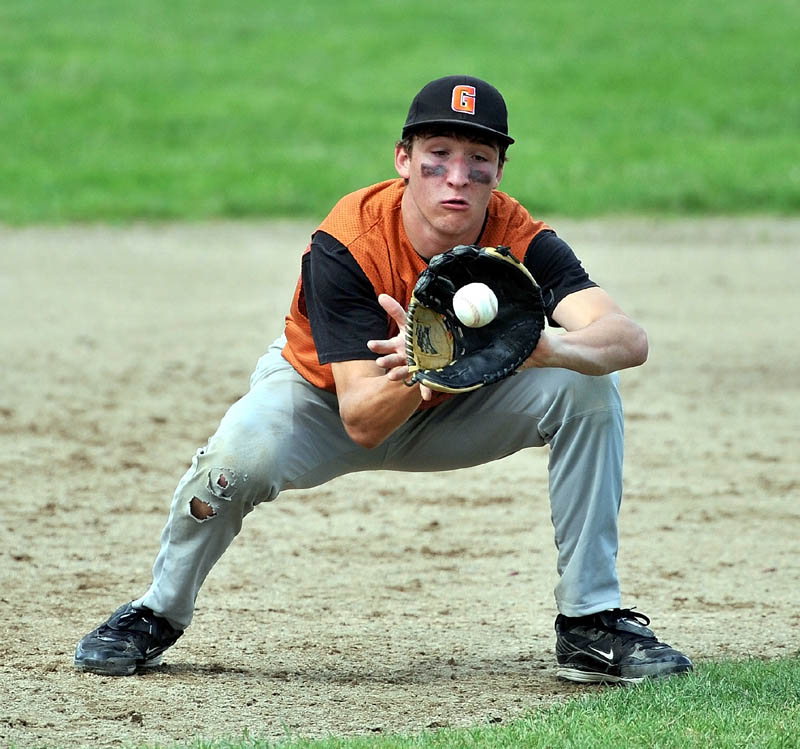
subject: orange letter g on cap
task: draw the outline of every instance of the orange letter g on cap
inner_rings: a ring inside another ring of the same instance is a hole
[[[454,88],[452,93],[451,108],[456,112],[460,112],[474,115],[475,111],[475,104],[476,90],[474,86],[464,85],[459,85]]]

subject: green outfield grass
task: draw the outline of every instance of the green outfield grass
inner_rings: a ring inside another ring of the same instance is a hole
[[[632,688],[592,687],[584,695],[504,725],[486,725],[464,730],[445,729],[413,736],[380,736],[348,739],[306,740],[290,737],[279,743],[263,742],[253,737],[235,741],[198,742],[188,745],[193,749],[264,749],[275,747],[286,749],[412,749],[464,748],[519,749],[523,747],[584,749],[622,747],[626,749],[723,749],[796,748],[800,743],[800,658],[777,662],[752,661],[702,664],[690,676],[643,684]]]
[[[243,0],[228,4],[203,0],[5,0],[0,5],[0,221],[10,223],[257,216],[321,217],[342,193],[394,174],[391,151],[411,97],[428,79],[453,72],[469,72],[492,80],[509,99],[511,133],[517,138],[503,185],[537,213],[581,216],[626,213],[794,213],[800,209],[800,58],[795,52],[800,6],[795,0],[674,0],[669,3],[575,0],[471,0],[456,6],[413,0],[271,2]]]

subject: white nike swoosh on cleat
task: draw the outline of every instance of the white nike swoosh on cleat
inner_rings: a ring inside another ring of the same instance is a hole
[[[593,646],[589,646],[589,648],[602,656],[609,661],[613,660],[614,652],[612,648],[607,652]]]

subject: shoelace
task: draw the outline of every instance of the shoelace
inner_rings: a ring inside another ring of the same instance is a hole
[[[610,612],[615,615],[614,620],[625,619],[631,619],[641,624],[646,627],[650,625],[650,618],[640,612],[635,611],[632,609],[614,609]]]
[[[141,610],[133,610],[121,615],[114,624],[106,623],[99,630],[98,635],[103,636],[114,634],[118,636],[121,631],[133,631],[153,635],[156,628],[156,622],[145,612]],[[146,625],[147,629],[134,628],[134,625],[139,621],[143,621]]]
[[[609,630],[609,634],[614,642],[639,643],[648,643],[651,648],[664,648],[669,647],[664,643],[662,643],[652,634],[639,633],[622,630]],[[630,620],[647,628],[651,620],[645,614],[629,609],[615,609],[610,612],[613,616],[612,626],[621,620]]]

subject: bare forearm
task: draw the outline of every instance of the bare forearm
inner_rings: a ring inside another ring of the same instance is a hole
[[[647,338],[643,329],[624,314],[609,314],[582,328],[557,335],[546,330],[533,353],[523,367],[561,367],[589,375],[601,375],[627,368],[638,366],[646,361],[648,350]]]
[[[376,447],[405,422],[418,408],[422,400],[419,386],[408,387],[401,382],[392,381],[384,375],[364,379],[357,390],[352,390],[340,397],[339,405],[341,418],[348,434],[354,442],[369,448]]]

